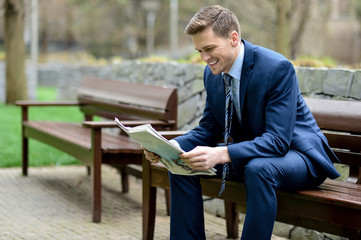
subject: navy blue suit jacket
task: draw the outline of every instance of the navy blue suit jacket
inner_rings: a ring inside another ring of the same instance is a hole
[[[339,176],[332,163],[339,161],[327,144],[327,140],[318,127],[300,92],[295,71],[291,63],[282,55],[273,51],[242,40],[245,48],[244,61],[241,74],[240,91],[241,119],[237,118],[234,113],[231,133],[234,143],[228,146],[232,166],[235,171],[242,171],[243,166],[251,159],[283,156],[291,149],[295,150],[302,154],[311,172],[315,177],[324,176],[335,178]],[[186,152],[197,146],[216,146],[217,142],[223,138],[224,130],[225,91],[223,85],[222,75],[213,75],[208,65],[204,71],[204,84],[207,95],[204,112],[198,126],[186,134],[175,139]]]

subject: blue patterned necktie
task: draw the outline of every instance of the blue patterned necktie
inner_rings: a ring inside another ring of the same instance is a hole
[[[225,73],[223,76],[226,91],[225,104],[225,126],[224,141],[225,145],[227,145],[232,141],[230,137],[232,119],[233,111],[232,97],[231,93],[232,77],[228,74]],[[228,174],[229,169],[229,165],[228,162],[223,165],[222,175],[222,179],[221,188],[219,193],[219,197],[220,197],[225,188],[225,184],[226,178]]]

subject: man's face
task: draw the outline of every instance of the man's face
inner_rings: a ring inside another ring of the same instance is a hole
[[[213,74],[217,75],[223,72],[227,73],[230,69],[238,54],[237,47],[239,44],[238,33],[234,32],[227,38],[223,38],[216,35],[215,34],[211,27],[210,27],[194,35],[192,35],[192,39],[195,49],[199,52],[202,59],[210,68]]]

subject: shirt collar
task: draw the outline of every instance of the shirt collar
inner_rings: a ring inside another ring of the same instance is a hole
[[[242,41],[240,43],[240,51],[229,72],[227,73],[230,75],[234,78],[239,80],[241,79],[241,75],[243,63],[244,57],[244,45]]]

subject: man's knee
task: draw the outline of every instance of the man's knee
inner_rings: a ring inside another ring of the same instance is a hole
[[[244,178],[245,183],[249,182],[253,182],[262,180],[273,181],[274,177],[272,169],[272,164],[269,163],[266,158],[255,158],[250,161],[245,165],[244,170]]]

